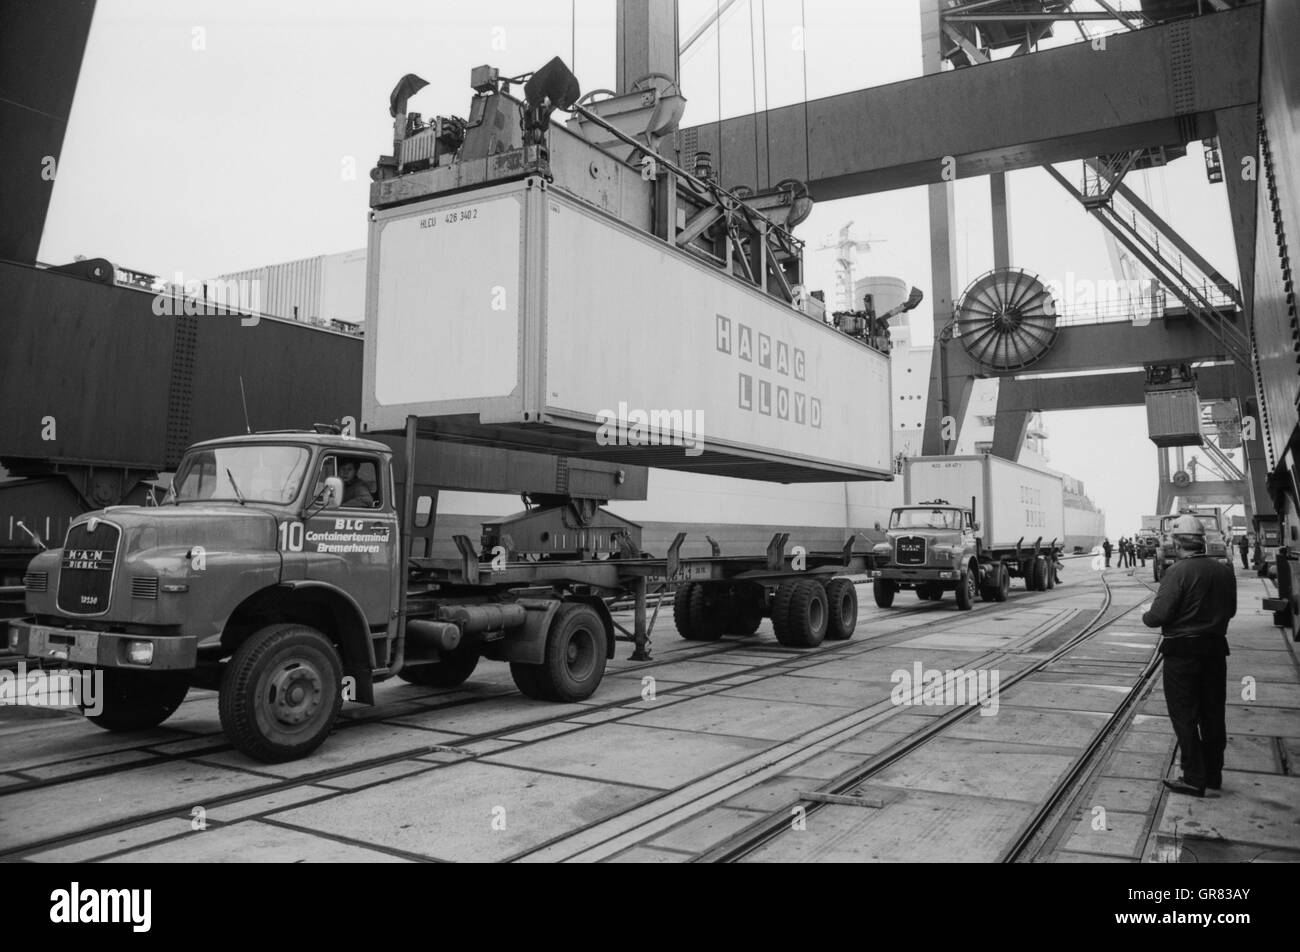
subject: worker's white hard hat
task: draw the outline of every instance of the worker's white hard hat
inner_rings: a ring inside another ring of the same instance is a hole
[[[1205,529],[1201,522],[1194,516],[1185,514],[1178,517],[1171,526],[1170,532],[1174,535],[1192,535],[1204,537],[1205,533]]]

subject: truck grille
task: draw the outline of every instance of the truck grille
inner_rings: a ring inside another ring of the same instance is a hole
[[[159,592],[159,582],[158,578],[133,577],[131,583],[131,594],[132,598],[151,599],[157,599]]]
[[[96,615],[105,613],[109,607],[120,531],[118,527],[100,519],[75,525],[69,529],[64,548],[58,587],[57,606],[62,612],[81,615]]]
[[[44,572],[26,573],[23,578],[24,589],[29,592],[37,592],[42,593],[47,591],[48,587],[48,574]]]
[[[926,563],[926,539],[918,537],[907,537],[897,539],[895,545],[895,562],[900,565],[920,565]]]

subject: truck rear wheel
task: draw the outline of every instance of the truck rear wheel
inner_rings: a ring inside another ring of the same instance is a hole
[[[1038,557],[1033,560],[1032,567],[1032,573],[1034,585],[1033,590],[1041,592],[1047,590],[1047,564],[1045,559]]]
[[[994,590],[993,600],[996,602],[1005,602],[1008,598],[1010,587],[1010,573],[1005,565],[999,565],[997,569],[998,573],[997,583]]]
[[[275,624],[259,630],[242,643],[227,666],[220,689],[219,714],[225,733],[236,749],[257,760],[272,763],[297,759],[315,750],[330,733],[342,704],[342,668],[337,649],[320,631],[302,624]]]
[[[882,579],[877,579],[873,581],[873,594],[875,602],[879,608],[888,608],[892,607],[896,590],[892,582]]]
[[[855,585],[851,580],[843,578],[834,578],[826,585],[825,590],[828,606],[828,623],[825,637],[829,640],[846,640],[851,638],[856,627],[858,611],[858,603]]]
[[[101,693],[102,707],[98,714],[86,713],[90,709],[84,704],[81,709],[90,722],[103,729],[111,731],[133,731],[149,729],[162,723],[180,707],[190,687],[186,675],[163,675],[111,668],[97,670],[103,677]]]
[[[978,594],[978,581],[976,575],[967,567],[959,578],[956,592],[957,606],[960,611],[968,611],[972,609]]]
[[[782,590],[791,585],[791,593],[787,608],[779,625],[774,618],[774,625],[778,642],[787,647],[814,647],[822,643],[826,635],[829,614],[826,591],[818,581],[810,579],[800,579],[782,584]]]
[[[516,684],[525,695],[537,699],[559,702],[581,701],[591,696],[602,680],[606,664],[606,631],[601,617],[589,606],[575,601],[561,605],[552,621],[547,637],[544,662],[540,665],[511,664],[511,671]]]
[[[398,675],[402,680],[415,685],[434,687],[454,687],[463,683],[472,675],[481,658],[476,650],[458,650],[443,654],[441,660],[436,663],[403,667]]]

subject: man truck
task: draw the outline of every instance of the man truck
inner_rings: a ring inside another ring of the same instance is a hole
[[[900,590],[912,589],[921,600],[941,600],[947,591],[955,592],[958,610],[971,610],[977,597],[987,601],[1006,601],[1012,577],[1023,578],[1027,590],[1040,591],[1055,587],[1064,538],[1064,498],[1062,478],[990,455],[918,457],[905,461],[905,505],[891,510],[886,541],[874,546],[873,593],[877,606],[889,608]]]

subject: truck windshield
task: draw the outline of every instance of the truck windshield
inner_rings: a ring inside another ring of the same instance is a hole
[[[256,502],[275,504],[289,504],[296,498],[304,477],[309,454],[306,448],[280,445],[242,445],[192,450],[183,458],[173,483],[175,502],[209,501]]]
[[[957,510],[937,509],[908,509],[894,510],[891,516],[890,529],[900,528],[961,529],[961,515]]]

